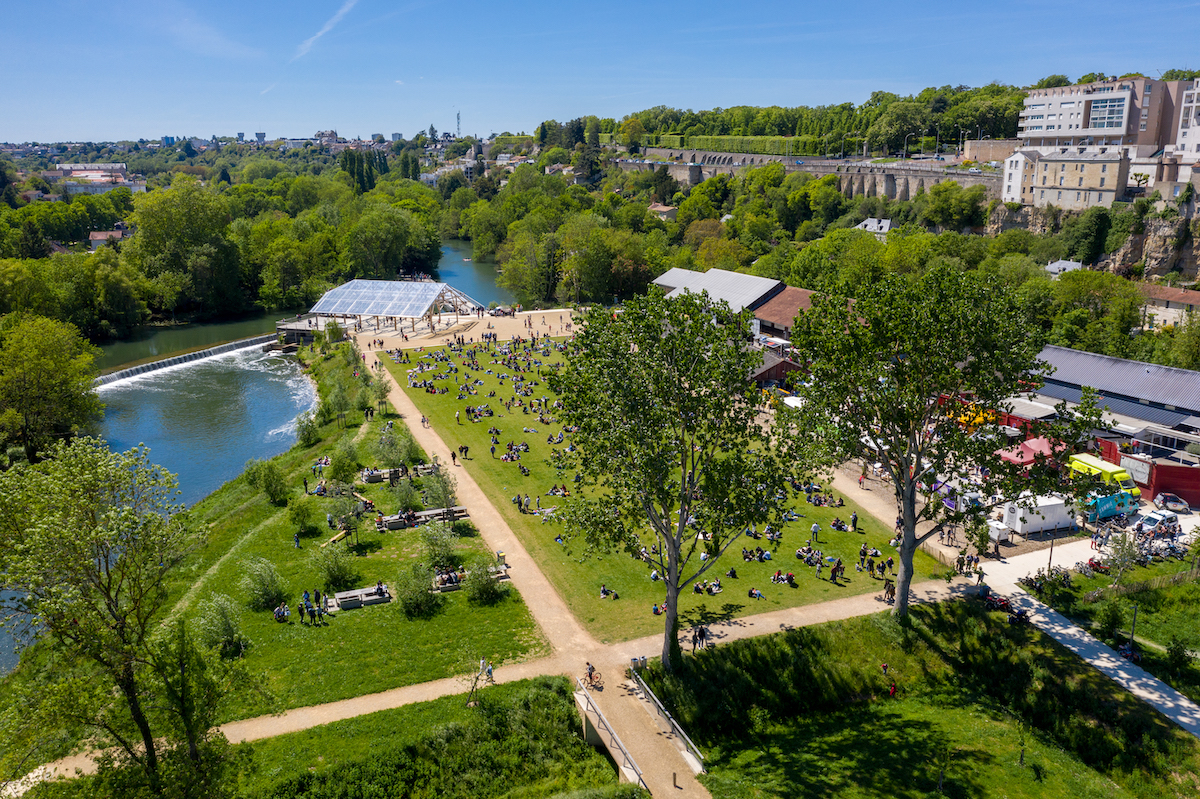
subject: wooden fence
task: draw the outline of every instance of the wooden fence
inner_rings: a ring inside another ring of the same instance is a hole
[[[1185,571],[1169,575],[1161,575],[1152,579],[1124,585],[1114,585],[1095,590],[1084,595],[1083,600],[1089,603],[1094,603],[1106,597],[1122,596],[1184,583],[1200,579],[1200,567],[1194,559],[1190,568]]]

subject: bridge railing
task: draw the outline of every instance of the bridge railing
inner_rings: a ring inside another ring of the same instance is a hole
[[[651,701],[659,715],[666,721],[672,730],[684,743],[688,750],[702,766],[705,757],[690,738],[645,682],[637,670],[630,668],[630,673],[646,697]]]
[[[597,721],[597,729],[607,736],[607,748],[616,761],[618,752],[620,756],[619,767],[628,769],[636,775],[638,784],[648,792],[650,790],[643,777],[641,770],[628,751],[599,708],[594,702],[589,691],[580,678],[576,677],[575,680],[579,687],[585,704],[585,713],[593,713]]]

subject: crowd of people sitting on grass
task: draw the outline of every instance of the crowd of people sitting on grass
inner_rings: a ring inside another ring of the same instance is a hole
[[[772,556],[770,551],[766,550],[759,546],[752,550],[744,547],[742,549],[743,562],[762,562],[772,560]]]
[[[723,591],[719,578],[715,578],[711,581],[698,581],[693,584],[693,593],[699,594],[715,595]]]
[[[460,569],[448,569],[439,567],[435,570],[434,581],[434,585],[439,588],[449,586],[459,585],[464,580],[466,576],[465,572]]]

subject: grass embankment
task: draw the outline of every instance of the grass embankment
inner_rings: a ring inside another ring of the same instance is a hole
[[[269,612],[253,612],[244,606],[245,595],[240,586],[245,559],[254,556],[270,560],[290,589],[289,604],[295,608],[303,591],[324,590],[308,557],[332,534],[323,521],[333,499],[311,497],[320,520],[317,531],[301,537],[301,548],[294,547],[295,526],[289,521],[286,507],[273,505],[240,476],[191,510],[195,523],[209,525],[208,541],[189,566],[192,579],[202,583],[191,595],[184,617],[192,617],[203,600],[214,593],[226,593],[243,602],[242,629],[253,643],[244,656],[246,666],[264,677],[264,685],[280,709],[317,704],[451,676],[485,657],[499,665],[544,652],[541,635],[517,592],[492,606],[471,604],[462,591],[446,595],[441,611],[431,618],[408,619],[395,603],[345,611],[329,616],[322,625],[302,624],[294,612],[288,624],[278,624]],[[356,450],[360,465],[373,465],[372,445],[388,420],[402,424],[394,414],[378,414],[369,423],[358,410],[349,413],[344,429],[334,420],[320,428],[321,440],[309,448],[298,445],[277,459],[287,476],[293,502],[302,496],[304,478],[317,485],[311,467],[319,457],[332,454],[343,438],[357,439]],[[377,533],[369,515],[365,516],[352,546],[359,585],[390,584],[424,554],[419,528]],[[339,383],[352,387],[358,382],[342,345],[327,358],[308,350],[302,354],[323,398]],[[396,512],[400,501],[386,484],[356,485],[384,513]],[[458,551],[467,559],[488,554],[471,525],[458,524]],[[241,702],[225,720],[248,717],[272,710],[264,701]],[[181,579],[176,592],[192,588]]]
[[[1136,606],[1136,647],[1143,657],[1139,665],[1192,700],[1200,703],[1200,669],[1194,657],[1172,661],[1167,649],[1176,638],[1190,654],[1200,650],[1200,575],[1181,584],[1139,590],[1121,595],[1110,595],[1095,602],[1085,602],[1085,595],[1112,585],[1112,576],[1097,574],[1090,578],[1074,573],[1071,589],[1056,587],[1043,593],[1040,598],[1113,647],[1128,642]],[[1129,586],[1191,570],[1191,562],[1172,560],[1152,563],[1145,567],[1137,566],[1122,576],[1121,585]]]
[[[515,404],[511,413],[500,403],[514,399],[514,376],[531,382],[532,394],[520,397],[523,402],[544,398],[551,404],[559,398],[546,385],[544,376],[564,359],[560,348],[540,348],[526,353],[523,345],[515,350],[532,370],[521,374],[497,362],[496,348],[478,350],[478,369],[466,365],[462,354],[454,357],[457,375],[440,368],[417,376],[449,390],[447,394],[432,394],[421,388],[408,389],[407,371],[432,362],[442,347],[410,352],[412,364],[387,362],[387,367],[450,448],[468,444],[470,457],[464,464],[577,617],[601,641],[616,641],[660,632],[664,621],[651,613],[652,604],[664,601],[663,584],[650,581],[650,567],[622,552],[588,554],[581,542],[555,543],[562,526],[537,515],[521,513],[511,499],[518,494],[539,498],[543,507],[557,506],[564,500],[545,494],[556,483],[574,490],[573,474],[561,473],[550,463],[551,452],[570,443],[569,434],[562,445],[547,444],[547,435],[558,435],[562,424],[539,424],[536,413],[525,413]],[[887,555],[897,554],[887,546],[891,532],[847,498],[843,508],[818,508],[806,503],[802,494],[794,507],[805,517],[785,525],[782,544],[743,537],[705,577],[720,577],[725,591],[715,596],[686,593],[680,600],[681,624],[686,625],[826,601],[882,589],[882,582],[854,571],[858,550],[864,541]],[[797,561],[793,552],[807,541],[814,521],[821,525],[820,546],[827,555],[842,557],[847,565],[846,580],[837,585],[815,577],[812,570]],[[944,568],[922,551],[914,559],[918,579],[944,572]],[[858,512],[858,533],[832,531],[829,524],[835,516],[847,521],[854,510]],[[742,562],[741,547],[770,549],[774,559],[764,562]],[[529,444],[519,463],[500,461],[508,442]],[[796,572],[797,588],[770,583],[769,577],[777,570]],[[470,423],[464,408],[487,404],[496,415]],[[598,598],[601,583],[618,592],[620,599],[615,602]],[[490,453],[489,427],[501,429],[494,459]],[[474,394],[458,399],[460,384],[478,380]],[[753,600],[746,597],[751,586],[761,590],[766,599]],[[723,577],[730,567],[736,567],[738,580]],[[530,470],[529,477],[520,473],[518,463]]]
[[[715,797],[912,797],[938,794],[939,777],[945,796],[1068,797],[1193,797],[1200,791],[1200,743],[1034,628],[1009,626],[1001,613],[988,614],[976,600],[915,607],[909,628],[882,614],[741,641],[686,657],[687,669],[677,676],[664,676],[656,663],[646,674],[654,689],[705,753],[709,774],[701,778]],[[888,697],[892,679],[898,685],[896,698]]]
[[[481,689],[476,707],[468,707],[462,694],[338,722],[236,748],[236,782],[231,795],[248,799],[331,799],[354,796],[436,796],[452,799],[482,796],[521,799],[552,796],[567,799],[639,799],[648,795],[631,785],[618,785],[613,765],[582,739],[568,680],[546,677]],[[95,777],[37,787],[31,796],[68,798],[94,795]]]
[[[333,499],[309,498],[319,516],[319,531],[303,537],[297,550],[286,506],[273,504],[241,476],[227,483],[187,511],[187,522],[205,531],[203,543],[170,578],[168,612],[193,622],[205,601],[218,592],[233,597],[241,610],[238,622],[251,643],[244,655],[245,664],[266,692],[230,702],[221,722],[268,712],[338,700],[459,674],[484,657],[499,665],[542,654],[546,644],[517,591],[490,607],[470,603],[462,591],[446,595],[441,611],[429,619],[407,619],[395,602],[331,614],[321,626],[302,624],[294,612],[288,625],[276,623],[269,611],[250,611],[241,585],[246,557],[257,556],[272,562],[288,587],[287,603],[295,609],[304,590],[324,590],[308,557],[331,535],[323,519]],[[315,488],[311,467],[319,456],[331,455],[343,439],[360,437],[356,448],[362,465],[373,463],[369,447],[388,420],[402,424],[396,415],[379,413],[368,423],[361,409],[349,412],[344,428],[334,420],[319,428],[320,440],[308,448],[299,444],[274,459],[286,474],[290,502],[302,498],[304,477]],[[420,528],[377,533],[368,515],[352,550],[360,585],[394,584],[398,575],[423,556]],[[342,356],[343,344],[325,358],[307,349],[302,354],[323,398],[339,383],[353,391],[358,383],[349,359]],[[0,713],[10,692],[35,682],[46,658],[32,649],[0,687]],[[355,487],[386,514],[397,510],[398,499],[384,483]],[[459,523],[457,549],[467,559],[488,554],[472,526]],[[66,754],[83,733],[78,730],[64,736],[60,747],[43,755],[46,760]]]

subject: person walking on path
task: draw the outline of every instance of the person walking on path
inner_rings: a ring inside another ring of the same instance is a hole
[[[858,483],[860,490],[865,488],[864,484],[865,478],[865,471],[859,475],[858,479]]]
[[[457,456],[455,452],[451,451],[450,453],[452,461],[452,466],[457,466]]]

